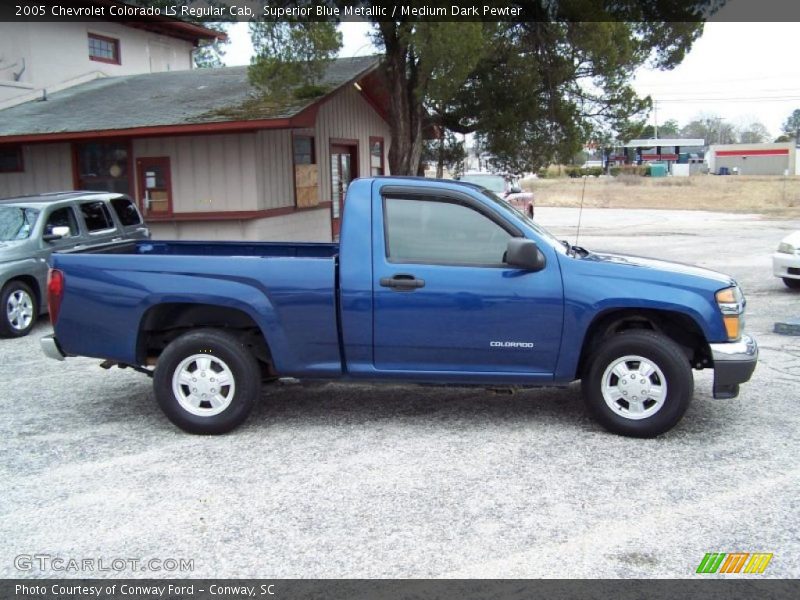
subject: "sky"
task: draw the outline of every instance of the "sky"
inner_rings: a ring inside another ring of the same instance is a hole
[[[745,125],[755,121],[763,122],[774,138],[780,134],[782,124],[793,110],[800,107],[800,63],[793,48],[800,37],[800,22],[762,23],[707,22],[702,37],[696,41],[682,63],[670,72],[642,68],[635,74],[634,87],[641,96],[650,94],[656,103],[656,109],[650,116],[649,123],[676,119],[681,127],[699,115],[720,117],[737,125]],[[357,56],[376,52],[369,39],[370,26],[366,23],[350,22],[341,24],[344,44],[339,56]],[[227,65],[249,64],[253,52],[246,23],[235,23],[229,32],[231,41],[225,59]],[[734,10],[737,4],[750,0],[733,0],[729,6]]]

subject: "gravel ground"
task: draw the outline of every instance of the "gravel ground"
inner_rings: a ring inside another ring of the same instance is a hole
[[[800,338],[771,334],[774,321],[800,316],[800,297],[771,275],[770,255],[781,238],[800,223],[763,220],[755,216],[673,211],[584,210],[581,246],[689,261],[733,274],[745,289],[749,303],[747,329],[759,339],[762,355],[753,380],[736,400],[713,400],[710,372],[696,373],[696,399],[677,428],[656,440],[627,439],[606,433],[586,416],[577,388],[528,390],[509,395],[474,389],[324,384],[272,386],[245,426],[222,437],[192,437],[172,427],[155,406],[148,378],[129,371],[103,371],[95,360],[72,359],[60,364],[44,358],[37,344],[50,325],[39,324],[31,337],[0,341],[0,396],[6,417],[1,421],[0,576],[77,576],[81,573],[14,569],[16,555],[44,554],[66,558],[194,559],[193,577],[690,577],[706,552],[773,552],[765,577],[800,577],[800,469],[798,462]],[[539,208],[538,219],[556,233],[574,239],[575,209]],[[164,577],[174,573],[125,569],[83,576]]]

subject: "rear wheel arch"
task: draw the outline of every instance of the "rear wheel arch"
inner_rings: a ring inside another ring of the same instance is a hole
[[[630,330],[648,330],[665,335],[681,347],[689,363],[695,368],[712,367],[710,347],[702,329],[695,319],[689,315],[675,311],[641,308],[626,308],[622,309],[611,309],[598,314],[586,329],[574,378],[579,379],[588,367],[587,363],[595,350],[603,341],[616,334]]]
[[[142,317],[138,331],[136,355],[140,365],[153,365],[164,350],[171,342],[186,333],[201,329],[215,329],[232,334],[248,347],[262,367],[263,374],[268,377],[274,374],[274,366],[272,354],[266,334],[251,315],[241,309],[213,304],[182,302],[156,304],[148,309]]]

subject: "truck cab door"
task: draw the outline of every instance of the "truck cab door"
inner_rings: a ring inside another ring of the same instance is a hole
[[[417,379],[422,372],[438,372],[437,380],[465,381],[489,381],[504,373],[504,380],[548,381],[554,372],[560,344],[563,315],[563,289],[558,261],[551,255],[544,269],[532,273],[503,263],[508,240],[524,233],[486,204],[468,195],[447,190],[384,188],[380,196],[373,199],[373,353],[375,370]]]

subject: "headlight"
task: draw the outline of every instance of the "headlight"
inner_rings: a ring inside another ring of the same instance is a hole
[[[797,252],[797,248],[790,244],[785,242],[781,242],[778,247],[777,252],[779,253],[794,254]]]
[[[744,319],[743,315],[745,307],[745,300],[743,294],[738,286],[734,286],[716,292],[716,300],[722,314],[725,327],[729,341],[736,341],[740,339],[742,330],[744,325]]]

